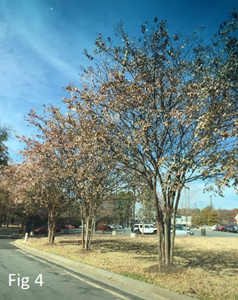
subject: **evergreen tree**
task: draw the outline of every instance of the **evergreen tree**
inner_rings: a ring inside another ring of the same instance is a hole
[[[8,129],[4,127],[0,127],[0,165],[7,165],[7,163],[9,159],[8,148],[4,143],[8,140],[9,134],[9,133]]]

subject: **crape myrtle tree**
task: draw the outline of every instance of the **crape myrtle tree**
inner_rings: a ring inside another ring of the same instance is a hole
[[[35,203],[33,203],[31,197],[30,193],[26,191],[24,187],[21,183],[20,179],[23,179],[23,171],[19,177],[20,170],[19,166],[23,166],[18,164],[11,164],[4,167],[1,173],[3,177],[1,183],[4,190],[5,190],[6,200],[7,204],[12,203],[12,207],[15,207],[17,211],[20,216],[21,232],[25,232],[25,226],[27,217],[32,211],[35,207]]]
[[[206,89],[202,85],[203,93],[210,101],[210,109],[204,114],[203,119],[199,126],[200,134],[205,130],[207,132],[207,138],[214,140],[218,139],[217,145],[221,147],[212,148],[213,155],[208,158],[210,166],[212,165],[213,172],[217,175],[215,180],[216,186],[216,190],[222,197],[224,188],[233,186],[237,191],[238,179],[238,119],[237,101],[238,85],[237,81],[238,71],[238,41],[237,37],[238,21],[238,15],[235,9],[232,10],[230,22],[225,22],[219,26],[219,31],[214,35],[212,52],[210,56],[212,68],[210,68],[210,76],[213,80],[211,86]],[[214,185],[211,186],[207,185],[207,189],[214,190]],[[214,157],[216,158],[214,164]]]
[[[47,209],[48,219],[48,237],[49,243],[54,243],[55,237],[55,232],[57,219],[63,211],[65,211],[72,200],[60,172],[61,170],[54,168],[55,161],[57,158],[52,139],[48,136],[43,140],[43,134],[38,136],[42,140],[23,137],[19,138],[26,145],[24,150],[20,151],[25,160],[19,165],[15,174],[14,173],[16,188],[19,194],[17,201],[29,207],[29,205],[38,205]]]
[[[72,97],[68,99],[64,98],[64,102],[68,110],[67,116],[64,119],[58,110],[57,114],[66,129],[67,127],[65,138],[71,137],[66,149],[69,156],[67,160],[67,168],[69,175],[67,180],[70,189],[76,196],[80,205],[81,209],[82,237],[82,246],[84,250],[89,250],[95,225],[98,209],[102,206],[105,201],[109,201],[112,193],[116,191],[116,183],[122,176],[118,171],[118,167],[113,163],[110,151],[102,147],[98,133],[101,129],[101,115],[96,116],[92,112],[91,105],[82,99],[78,102],[69,89],[69,91]]]
[[[4,226],[7,226],[7,228],[10,221],[10,217],[13,212],[14,206],[12,199],[7,187],[6,186],[3,179],[2,179],[0,183],[0,228],[4,223]]]
[[[102,154],[101,151],[95,151],[93,155],[84,160],[83,165],[85,169],[84,173],[81,178],[80,191],[78,190],[78,186],[72,183],[71,187],[77,194],[81,208],[81,213],[82,233],[82,247],[86,250],[90,249],[91,242],[95,224],[98,209],[100,208],[105,201],[109,200],[111,194],[114,190],[114,185],[116,174],[113,170],[110,169],[110,162],[106,162],[101,161]],[[107,206],[105,209],[107,210]]]
[[[122,41],[120,45],[114,44],[112,38],[104,39],[100,33],[95,40],[96,49],[92,55],[85,50],[85,54],[92,62],[92,66],[83,69],[82,77],[83,81],[81,88],[70,86],[66,88],[71,91],[73,99],[82,99],[90,105],[92,115],[100,117],[102,130],[98,133],[105,146],[113,153],[113,159],[125,167],[128,171],[143,177],[153,194],[158,232],[159,266],[170,266],[173,262],[175,232],[171,233],[171,216],[175,220],[182,189],[190,182],[199,179],[204,180],[215,177],[219,174],[224,177],[226,173],[225,164],[231,157],[235,158],[236,154],[235,124],[237,120],[237,39],[235,35],[237,31],[237,15],[234,10],[231,21],[223,24],[223,29],[218,32],[210,44],[205,45],[201,38],[202,31],[195,31],[191,36],[183,36],[179,34],[170,35],[165,21],[159,22],[156,17],[152,26],[147,23],[141,26],[141,34],[139,38],[129,36],[120,22],[115,29],[116,39]]]
[[[49,160],[44,160],[43,155],[43,145],[38,144],[35,140],[34,143],[22,152],[23,156],[26,158],[22,163],[9,166],[4,173],[8,174],[8,186],[9,192],[14,200],[14,202],[18,207],[22,207],[22,213],[23,219],[22,225],[24,225],[28,217],[34,215],[39,212],[41,208],[46,209],[48,216],[48,235],[49,243],[54,243],[55,237],[55,224],[58,217],[65,209],[69,203],[65,193],[62,192],[62,187],[57,179],[48,167]],[[29,138],[25,142],[30,143]]]
[[[101,146],[97,139],[97,132],[94,128],[98,127],[97,120],[89,114],[90,107],[82,101],[76,105],[74,99],[69,99],[65,98],[63,102],[68,113],[63,114],[58,107],[51,106],[47,107],[43,116],[37,115],[36,111],[31,111],[28,116],[28,121],[39,130],[38,140],[20,138],[25,142],[28,147],[22,153],[33,161],[40,161],[41,168],[36,169],[40,178],[38,184],[40,193],[35,196],[46,200],[44,200],[49,210],[49,220],[52,220],[51,224],[55,224],[56,218],[56,212],[60,213],[60,208],[65,209],[64,203],[76,202],[80,208],[80,216],[83,230],[85,224],[86,226],[82,233],[82,246],[85,250],[90,248],[96,212],[102,201],[106,200],[109,195],[109,191],[113,190],[113,183],[116,176],[116,168],[112,167],[111,158]],[[63,199],[54,197],[53,190],[56,190]]]
[[[70,135],[70,141],[66,149],[70,156],[67,162],[67,169],[70,170],[68,182],[71,190],[76,195],[81,207],[81,221],[83,230],[82,235],[82,245],[83,249],[90,249],[93,231],[95,224],[98,210],[104,206],[103,203],[110,201],[112,195],[117,189],[118,182],[125,180],[125,174],[121,172],[115,161],[113,161],[112,153],[109,148],[104,147],[104,140],[100,136],[100,132],[105,129],[105,121],[100,113],[95,114],[90,102],[83,97],[79,99],[75,94],[75,90],[72,90],[70,86],[66,88],[71,97],[62,99],[68,110],[66,118],[57,110],[57,117],[60,118],[66,129],[66,140]]]

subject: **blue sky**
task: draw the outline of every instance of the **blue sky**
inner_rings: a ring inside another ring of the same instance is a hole
[[[15,137],[15,134],[29,136],[34,131],[24,120],[30,109],[35,108],[41,112],[43,104],[52,104],[60,106],[62,97],[66,95],[63,89],[68,83],[79,83],[79,65],[85,65],[88,61],[83,54],[83,49],[93,50],[97,32],[107,37],[113,37],[113,27],[121,20],[128,32],[132,35],[137,35],[140,31],[140,25],[147,21],[153,21],[156,15],[159,20],[166,19],[171,32],[191,33],[196,26],[206,26],[204,38],[208,40],[216,30],[219,24],[227,19],[232,7],[238,7],[238,0],[126,0],[9,0],[0,0],[0,55],[1,59],[0,70],[0,113],[1,117],[0,124],[12,128],[12,136],[7,144],[12,161],[20,161],[20,157],[16,154],[22,146]],[[229,188],[225,198],[214,198],[214,208],[230,208],[238,207],[238,197],[234,191]],[[198,197],[208,199],[208,205],[210,198],[208,194],[203,195],[201,187]]]

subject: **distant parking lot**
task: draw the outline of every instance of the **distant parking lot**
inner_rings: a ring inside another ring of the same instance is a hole
[[[206,237],[237,237],[238,239],[238,233],[234,233],[218,231],[214,231],[210,229],[205,229],[206,235]],[[116,234],[123,234],[130,235],[131,233],[131,229],[129,228],[125,228],[123,229],[118,229],[116,230]],[[68,229],[68,233],[74,234],[81,233],[81,230],[83,229],[77,228],[73,229]],[[192,231],[194,231],[195,236],[201,236],[201,229],[192,229]],[[112,231],[107,231],[103,233],[102,231],[97,231],[96,234],[112,234]],[[61,234],[67,233],[67,230],[62,229],[60,233]]]
[[[238,233],[225,232],[221,231],[214,231],[210,229],[205,229],[206,233],[206,236],[209,237],[237,237],[238,239]],[[193,229],[194,232],[196,236],[201,236],[201,229]]]

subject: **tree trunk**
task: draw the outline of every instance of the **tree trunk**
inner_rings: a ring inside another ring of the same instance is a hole
[[[169,215],[166,216],[167,220],[165,220],[164,227],[164,235],[165,251],[165,266],[167,267],[171,264],[170,257],[170,249],[171,245],[170,240],[170,228]]]
[[[90,235],[89,230],[89,216],[87,216],[86,219],[86,230],[85,237],[84,248],[85,250],[89,250],[89,237],[90,239],[89,233]]]
[[[173,262],[174,253],[175,237],[175,233],[176,217],[177,211],[180,198],[181,194],[181,189],[179,189],[176,194],[176,196],[174,196],[174,200],[175,202],[173,206],[174,206],[173,211],[173,229],[171,239],[170,258],[171,265]]]
[[[170,257],[171,264],[172,263],[173,263],[174,248],[175,240],[175,233],[176,217],[176,212],[174,208],[173,215],[173,219],[171,239]]]
[[[92,219],[91,221],[91,225],[89,231],[88,245],[88,249],[90,249],[91,243],[95,228],[95,219]]]
[[[55,240],[55,236],[56,224],[56,220],[53,212],[51,211],[49,211],[48,216],[48,239],[49,243],[53,244]]]
[[[169,200],[172,200],[170,199],[164,199],[163,202],[164,202],[163,207],[160,202],[161,202],[157,195],[156,196],[155,200],[156,202],[157,219],[157,223],[158,241],[159,267],[168,267],[172,265],[173,261],[171,258],[171,248],[173,245],[171,242],[171,209]]]
[[[161,224],[159,225],[160,229],[158,233],[158,244],[159,264],[159,268],[163,267],[164,265],[164,236],[163,229],[161,225]]]
[[[85,225],[83,217],[81,220],[82,228],[82,232],[81,241],[82,249],[84,249],[85,245],[84,246],[85,242],[85,230],[84,225]]]

